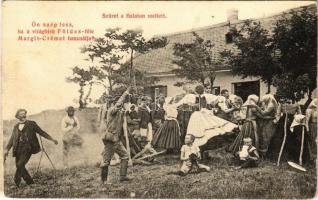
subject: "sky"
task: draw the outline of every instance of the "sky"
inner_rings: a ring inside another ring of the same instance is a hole
[[[195,2],[171,2],[167,1],[161,2],[122,2],[118,1],[114,2],[68,1],[64,2],[60,1],[54,2],[47,1],[41,2],[6,1],[2,4],[3,28],[2,35],[3,39],[2,48],[2,119],[10,119],[14,117],[15,111],[19,108],[26,108],[29,114],[33,114],[50,109],[62,109],[70,105],[77,106],[76,100],[79,95],[78,91],[79,87],[75,84],[67,83],[64,79],[71,74],[71,68],[75,66],[85,66],[92,63],[85,61],[86,57],[80,52],[80,48],[89,43],[84,41],[38,41],[34,42],[24,41],[18,41],[18,30],[32,29],[32,23],[73,23],[73,29],[93,29],[95,37],[101,37],[107,28],[120,27],[124,30],[129,29],[142,29],[144,37],[148,39],[155,35],[159,35],[188,30],[211,25],[226,21],[228,9],[237,9],[239,19],[258,18],[273,15],[288,9],[315,3],[314,1],[264,1],[260,2],[254,1],[245,2],[223,1],[207,2],[203,1]],[[155,19],[114,19],[102,18],[102,13],[109,14],[165,14],[167,18]],[[98,98],[103,91],[101,87],[93,87],[92,99]]]

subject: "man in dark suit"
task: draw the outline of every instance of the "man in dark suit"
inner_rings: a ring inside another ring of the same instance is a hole
[[[19,187],[22,177],[28,185],[35,183],[32,178],[26,169],[25,166],[29,160],[32,154],[35,154],[41,151],[41,149],[36,133],[45,138],[53,142],[57,145],[58,141],[54,139],[44,131],[33,121],[27,120],[26,117],[27,111],[24,109],[19,109],[16,113],[15,117],[20,121],[14,126],[12,134],[4,152],[5,160],[11,148],[13,149],[13,155],[16,159],[16,171],[14,179],[16,185]]]

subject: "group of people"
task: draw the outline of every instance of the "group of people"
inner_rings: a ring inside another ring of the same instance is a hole
[[[120,181],[129,181],[127,170],[130,161],[145,154],[148,161],[152,161],[159,151],[169,154],[180,153],[181,164],[179,170],[179,175],[185,175],[192,172],[197,172],[201,170],[210,171],[209,167],[199,163],[207,144],[212,141],[214,136],[237,133],[235,140],[225,149],[236,157],[240,164],[238,168],[256,167],[261,159],[275,159],[279,162],[283,159],[296,161],[300,163],[316,160],[317,114],[317,98],[313,99],[304,113],[298,104],[287,99],[281,98],[277,101],[273,95],[267,94],[260,98],[255,95],[249,95],[245,103],[239,96],[229,94],[228,90],[222,90],[220,95],[205,93],[204,87],[200,85],[193,90],[186,88],[184,94],[173,97],[165,97],[160,95],[153,100],[148,96],[143,96],[135,99],[133,88],[128,88],[121,96],[107,97],[100,108],[98,117],[104,148],[100,165],[102,182],[108,185],[108,170],[112,160],[117,156],[120,161]],[[17,111],[16,117],[20,122],[13,128],[13,133],[5,150],[5,158],[13,146],[13,154],[16,158],[17,171],[15,177],[15,182],[18,187],[22,178],[29,184],[34,183],[25,166],[32,154],[39,152],[40,148],[36,133],[52,141],[57,145],[58,142],[38,127],[35,122],[26,120],[26,110],[22,109]],[[78,132],[80,127],[79,120],[74,116],[74,107],[67,107],[67,114],[62,121],[64,164],[67,168],[67,160],[69,149],[73,146],[80,146],[84,143]]]

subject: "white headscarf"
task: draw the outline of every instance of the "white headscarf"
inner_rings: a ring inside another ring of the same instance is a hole
[[[243,103],[244,106],[252,104],[257,104],[258,100],[259,102],[259,97],[257,95],[251,94],[253,95],[249,95],[248,98],[244,104]]]

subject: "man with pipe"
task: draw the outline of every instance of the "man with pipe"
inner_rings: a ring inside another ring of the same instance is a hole
[[[126,102],[129,96],[133,89],[129,87],[123,94],[116,102],[108,111],[107,114],[106,129],[103,136],[102,140],[104,144],[104,149],[102,153],[102,161],[100,166],[101,168],[101,180],[103,184],[108,184],[107,180],[108,174],[108,169],[112,158],[115,152],[118,154],[121,160],[120,165],[120,181],[127,181],[131,180],[127,176],[128,161],[129,157],[126,149],[122,143],[120,139],[121,134],[123,134],[123,130],[124,114],[125,112],[123,106],[124,102]]]
[[[58,141],[54,139],[39,127],[36,122],[28,120],[26,118],[27,111],[24,109],[19,109],[16,113],[15,117],[18,119],[18,123],[14,126],[12,135],[11,136],[4,152],[4,158],[6,159],[11,148],[13,149],[13,155],[16,159],[16,172],[14,177],[14,181],[17,187],[19,187],[22,177],[28,185],[35,183],[32,178],[26,169],[25,166],[29,160],[32,154],[35,154],[41,151],[41,149],[36,133],[45,138],[53,142],[57,145]]]

